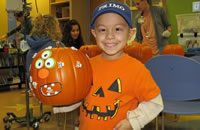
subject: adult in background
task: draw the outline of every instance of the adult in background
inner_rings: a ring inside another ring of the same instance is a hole
[[[77,48],[78,50],[83,44],[84,46],[84,42],[82,37],[80,24],[75,20],[73,19],[71,20],[70,20],[67,22],[65,24],[62,31],[63,31],[63,37],[61,41],[67,46],[65,47],[72,47],[72,46]]]
[[[160,7],[154,6],[152,6],[151,0],[133,0],[136,6],[136,7],[140,13],[136,18],[136,41],[140,43],[145,43],[149,45],[152,49],[152,52],[153,56],[157,56],[161,54],[164,47],[168,42],[168,38],[170,35],[172,30],[171,25],[166,14],[164,9]]]
[[[20,34],[20,36],[19,34],[16,40],[19,42],[23,37],[23,34],[25,34],[25,29],[26,31],[26,35],[29,35],[31,33],[32,27],[32,18],[29,13],[30,12],[26,13],[22,12],[24,11],[20,11],[18,12],[14,12],[14,16],[15,16],[17,22],[20,22],[20,24],[15,28],[9,32],[0,37],[0,40],[6,39],[10,36],[16,33],[17,32],[21,33]],[[24,19],[24,15],[25,16],[27,21],[25,23]]]

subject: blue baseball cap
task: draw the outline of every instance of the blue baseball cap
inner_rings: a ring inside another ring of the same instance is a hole
[[[95,26],[94,24],[98,16],[99,16],[105,13],[109,13],[111,12],[116,13],[123,17],[131,28],[133,28],[132,21],[131,12],[128,6],[126,6],[126,5],[119,2],[113,1],[108,1],[110,2],[106,2],[102,4],[97,7],[96,8],[93,14],[92,21],[91,25],[94,30]]]

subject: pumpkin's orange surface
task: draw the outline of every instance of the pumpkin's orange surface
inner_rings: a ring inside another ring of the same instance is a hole
[[[152,49],[146,44],[141,44],[136,42],[132,42],[132,45],[128,46],[127,45],[124,49],[124,52],[133,57],[139,60],[143,63],[144,63],[151,58],[152,58]]]
[[[37,54],[33,60],[31,67],[30,74],[30,82],[29,84],[31,89],[35,95],[41,102],[49,105],[56,106],[70,105],[81,101],[88,93],[90,89],[92,81],[92,70],[88,59],[80,50],[68,48],[53,48],[51,49],[46,49],[42,50]]]
[[[165,46],[163,50],[163,55],[177,55],[184,56],[184,51],[183,47],[179,44],[169,44]]]
[[[91,58],[97,55],[101,54],[102,50],[96,45],[85,45],[81,46],[80,50],[85,54],[89,56]]]

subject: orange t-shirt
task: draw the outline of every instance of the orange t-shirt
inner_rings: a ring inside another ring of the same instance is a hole
[[[91,89],[88,95],[85,99],[83,104],[81,105],[80,114],[80,124],[79,129],[82,130],[113,130],[113,129],[119,121],[125,119],[127,116],[127,112],[131,110],[136,109],[139,103],[144,101],[148,101],[152,99],[160,94],[160,90],[157,85],[152,78],[150,73],[141,62],[125,54],[122,58],[115,60],[106,60],[101,57],[101,55],[98,55],[90,60],[92,66],[93,72],[93,84]]]

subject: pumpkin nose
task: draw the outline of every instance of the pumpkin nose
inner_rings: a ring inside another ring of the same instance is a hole
[[[46,69],[41,69],[40,71],[39,69],[38,76],[39,78],[44,79],[48,77],[49,75],[49,71]]]

